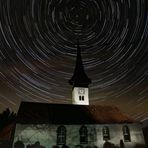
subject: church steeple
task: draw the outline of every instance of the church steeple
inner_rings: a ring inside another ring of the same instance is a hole
[[[88,78],[85,72],[82,60],[81,54],[81,50],[78,39],[77,42],[77,52],[76,63],[74,73],[72,77],[69,81],[69,84],[72,85],[73,85],[72,96],[72,103],[74,104],[85,105],[89,105],[89,91],[88,86],[91,82],[91,79]]]
[[[91,79],[88,78],[85,72],[82,60],[81,53],[81,49],[79,44],[79,40],[77,40],[77,55],[75,68],[74,73],[71,79],[69,80],[69,84],[74,86],[75,87],[89,87],[87,86],[91,83]]]

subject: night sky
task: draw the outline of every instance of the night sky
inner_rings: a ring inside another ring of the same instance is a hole
[[[0,0],[0,112],[8,107],[17,112],[21,100],[38,102],[55,103],[71,103],[71,87],[67,81],[72,77],[75,65],[76,57],[76,43],[78,37],[82,51],[82,56],[85,69],[88,77],[92,79],[92,83],[90,86],[90,104],[104,104],[115,105],[130,116],[137,120],[143,120],[148,119],[148,0]]]

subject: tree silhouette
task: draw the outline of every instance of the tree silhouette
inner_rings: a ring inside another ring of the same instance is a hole
[[[0,114],[0,130],[4,129],[3,128],[16,120],[16,114],[14,112],[10,112],[9,108],[8,108]]]

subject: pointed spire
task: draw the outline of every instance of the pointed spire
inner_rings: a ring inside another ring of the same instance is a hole
[[[87,86],[91,83],[91,79],[88,78],[85,72],[82,60],[81,53],[81,49],[79,44],[79,40],[77,38],[77,53],[76,64],[73,76],[72,77],[69,81],[69,84],[74,86],[75,87],[89,87]]]

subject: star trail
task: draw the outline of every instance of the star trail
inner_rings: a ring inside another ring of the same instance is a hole
[[[147,0],[20,0],[0,0],[0,109],[1,111],[8,107],[16,111],[19,105],[18,102],[22,100],[28,101],[54,103],[71,103],[71,86],[67,83],[73,74],[76,57],[76,41],[78,37],[82,51],[83,62],[88,75],[92,80],[90,87],[90,104],[106,104],[115,105],[135,119],[143,121],[148,118],[148,4]]]

